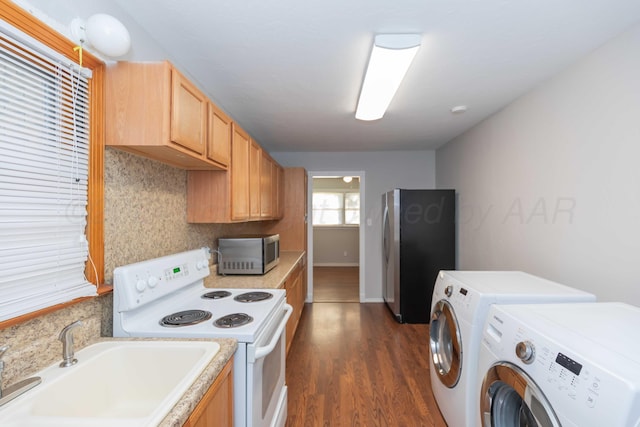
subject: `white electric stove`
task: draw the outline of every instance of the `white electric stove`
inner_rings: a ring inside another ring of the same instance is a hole
[[[285,327],[293,308],[286,303],[285,289],[216,289],[204,287],[203,279],[209,275],[209,253],[207,248],[194,250],[119,267],[114,270],[113,328],[115,337],[232,338],[238,339],[238,349],[234,356],[234,425],[244,427],[285,426],[287,389],[285,382]],[[271,386],[262,383],[271,380]]]

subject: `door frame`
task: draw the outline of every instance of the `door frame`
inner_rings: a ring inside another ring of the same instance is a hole
[[[360,187],[359,191],[360,197],[360,212],[359,235],[359,303],[365,302],[365,237],[364,239],[365,222],[364,207],[366,206],[365,201],[365,171],[308,171],[307,174],[307,210],[308,214],[307,229],[308,242],[307,243],[308,258],[307,279],[307,294],[305,302],[313,303],[313,225],[312,206],[313,184],[313,178],[318,177],[347,176],[358,177],[360,182]]]

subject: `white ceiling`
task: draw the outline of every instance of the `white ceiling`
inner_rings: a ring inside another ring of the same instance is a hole
[[[439,147],[640,20],[640,0],[335,0],[313,1],[287,0],[116,0],[118,4],[158,42],[180,69],[188,75],[219,105],[269,151],[356,151],[433,149]],[[360,122],[353,117],[374,34],[380,33],[419,33],[423,35],[421,49],[385,116],[380,121]],[[450,109],[457,105],[468,105],[468,112],[458,115],[451,114]]]

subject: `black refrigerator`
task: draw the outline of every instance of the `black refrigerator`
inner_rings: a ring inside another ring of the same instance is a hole
[[[423,190],[395,189],[383,195],[383,274],[384,300],[396,319],[401,323],[429,323],[433,290],[439,270],[455,270],[455,190]]]

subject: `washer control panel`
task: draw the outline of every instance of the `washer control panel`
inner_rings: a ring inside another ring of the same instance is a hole
[[[444,272],[440,272],[436,281],[434,288],[432,303],[432,308],[441,300],[445,300],[450,302],[454,308],[457,317],[468,322],[472,322],[475,318],[477,307],[479,300],[479,296],[478,292],[465,286],[457,280],[450,276]]]

